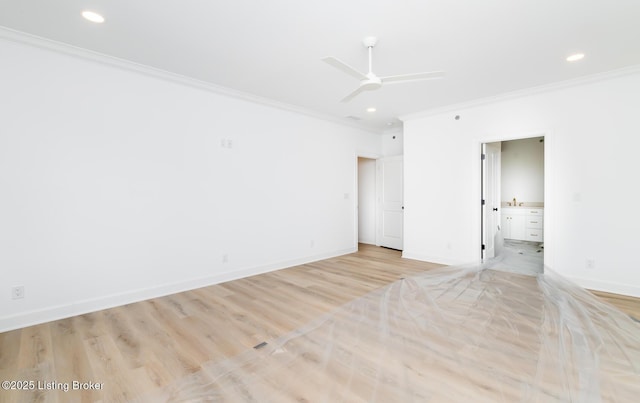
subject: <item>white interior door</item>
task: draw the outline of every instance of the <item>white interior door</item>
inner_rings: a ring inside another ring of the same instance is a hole
[[[500,197],[501,143],[485,143],[482,150],[484,157],[483,161],[482,198],[484,200],[483,209],[483,235],[482,237],[483,247],[482,259],[495,257],[497,244],[498,246],[501,238],[500,225]]]
[[[401,156],[381,158],[375,161],[377,166],[379,218],[378,223],[378,245],[400,250],[404,249],[403,248],[403,157]]]

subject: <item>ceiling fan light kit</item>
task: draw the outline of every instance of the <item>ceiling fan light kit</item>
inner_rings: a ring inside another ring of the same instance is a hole
[[[377,42],[377,38],[372,36],[363,38],[363,44],[368,50],[368,55],[369,69],[367,74],[363,73],[338,59],[332,56],[326,57],[322,60],[336,68],[360,80],[360,84],[358,88],[342,99],[342,102],[348,102],[362,92],[365,91],[377,90],[385,83],[398,83],[421,80],[443,78],[444,72],[440,71],[426,72],[410,74],[379,77],[373,73],[372,62],[372,52]]]

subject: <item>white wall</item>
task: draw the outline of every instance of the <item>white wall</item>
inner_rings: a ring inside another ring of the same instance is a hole
[[[527,203],[540,203],[544,202],[544,142],[539,141],[542,139],[536,137],[502,142],[501,153],[501,200],[504,202],[511,202],[515,197],[518,203],[522,202]]]
[[[377,135],[305,115],[240,99],[0,38],[0,112],[0,271],[0,331],[213,283],[354,251],[357,247],[355,209],[356,174],[353,161],[357,154],[381,154],[381,139]],[[23,284],[26,298],[12,301],[10,289]],[[232,148],[221,147],[222,141],[232,140]]]
[[[382,141],[382,151],[384,156],[394,156],[403,155],[403,131],[400,127],[400,129],[390,131],[381,135]]]
[[[637,246],[640,242],[640,214],[635,213],[634,202],[637,198],[637,186],[640,163],[638,156],[640,121],[637,116],[640,105],[640,74],[637,70],[562,88],[509,98],[429,115],[405,117],[404,127],[405,161],[405,256],[445,263],[460,263],[480,260],[480,163],[477,159],[481,142],[545,135],[545,265],[587,287],[640,296],[640,272],[638,268]],[[595,270],[586,269],[586,259],[595,260]]]
[[[376,163],[375,159],[363,158],[358,158],[358,239],[359,243],[374,244],[375,246],[376,240]]]

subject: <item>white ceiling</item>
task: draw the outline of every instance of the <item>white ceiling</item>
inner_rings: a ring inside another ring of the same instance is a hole
[[[274,0],[0,0],[0,25],[5,27],[150,66],[346,120],[347,116],[360,116],[363,127],[381,132],[390,128],[387,124],[402,115],[640,64],[640,0],[326,0],[320,1]],[[436,70],[447,71],[444,79],[389,85],[377,91],[363,93],[348,104],[340,103],[341,99],[357,87],[358,81],[321,61],[324,56],[334,56],[361,70],[367,68],[367,49],[361,44],[362,37],[376,35],[379,41],[374,51],[374,71],[381,76]],[[106,19],[105,24],[92,24],[79,15],[86,8],[101,13]],[[587,55],[581,62],[567,63],[564,58],[579,50]],[[364,109],[376,106],[377,112],[370,114]]]

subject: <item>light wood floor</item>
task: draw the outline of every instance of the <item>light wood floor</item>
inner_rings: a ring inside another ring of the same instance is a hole
[[[628,296],[609,293],[604,292],[600,291],[590,290],[592,293],[604,301],[612,305],[631,316],[636,321],[640,322],[640,299]]]
[[[0,402],[41,401],[45,402],[98,401],[110,402],[144,400],[165,387],[200,372],[205,364],[221,362],[253,349],[259,343],[286,335],[344,304],[402,278],[436,268],[437,265],[400,258],[400,252],[361,244],[357,253],[204,288],[8,332],[0,333],[0,380],[35,381],[36,391],[0,390]],[[103,383],[103,390],[89,391],[38,390],[50,382],[72,385],[73,381]],[[640,300],[598,293],[598,296],[640,319]]]

